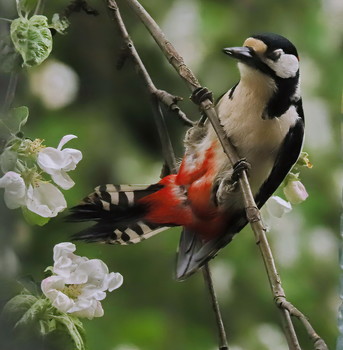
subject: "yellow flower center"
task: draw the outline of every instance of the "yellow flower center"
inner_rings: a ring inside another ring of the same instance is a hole
[[[84,284],[65,284],[67,285],[63,288],[62,292],[72,299],[76,299],[81,295]]]
[[[39,152],[47,146],[42,145],[42,144],[44,141],[44,139],[38,139],[38,138],[34,140],[33,141],[28,139],[24,140],[21,146],[22,147],[22,151],[28,156],[32,156],[37,154]]]
[[[27,151],[29,155],[33,155],[36,154],[44,148],[45,148],[45,146],[41,144],[45,141],[42,139],[35,139],[29,143],[28,146]]]

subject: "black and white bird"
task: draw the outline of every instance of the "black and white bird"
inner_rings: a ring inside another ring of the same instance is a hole
[[[73,208],[69,219],[76,221],[96,221],[94,225],[75,235],[76,239],[92,242],[101,242],[117,244],[137,243],[172,226],[184,226],[179,246],[176,273],[177,279],[185,279],[200,268],[233,238],[247,223],[242,196],[233,179],[234,168],[225,154],[210,123],[206,122],[204,126],[191,128],[187,133],[185,140],[185,153],[177,174],[169,175],[153,185],[147,186],[123,185],[125,186],[101,185],[79,205]],[[304,131],[304,117],[300,92],[299,61],[297,50],[291,42],[278,34],[265,33],[252,36],[246,39],[242,47],[224,48],[224,53],[237,60],[240,73],[240,80],[236,85],[223,95],[216,106],[217,113],[226,134],[237,151],[239,157],[249,164],[248,177],[256,203],[260,209],[279,186],[298,158],[302,147]]]

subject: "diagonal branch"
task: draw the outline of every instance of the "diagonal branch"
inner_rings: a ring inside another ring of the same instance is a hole
[[[265,229],[262,223],[260,214],[251,191],[246,172],[243,171],[239,181],[241,191],[245,202],[246,214],[253,231],[261,253],[264,262],[270,285],[275,300],[282,300],[285,302],[276,304],[280,307],[283,322],[285,335],[290,349],[299,350],[300,346],[293,325],[289,316],[301,315],[301,320],[307,319],[301,312],[293,307],[288,309],[285,305],[289,304],[286,299],[284,291],[281,285],[281,281],[276,268],[271,250],[265,233]],[[192,91],[200,87],[200,84],[173,46],[167,39],[157,24],[141,5],[137,0],[126,0],[129,5],[146,27],[155,40],[170,63]],[[231,164],[235,164],[239,159],[237,153],[227,137],[221,125],[218,117],[211,101],[207,99],[200,104],[200,107],[211,123]],[[316,350],[327,350],[327,347],[320,337],[320,341],[312,334],[308,327],[305,327],[314,343]]]
[[[150,95],[153,109],[154,118],[162,146],[163,157],[165,160],[170,172],[176,172],[177,166],[174,151],[169,136],[166,124],[161,109],[160,103],[164,103],[170,108],[179,99],[166,92],[156,88],[152,80],[138,54],[122,20],[118,7],[115,1],[109,0],[108,3],[108,7],[111,11],[112,16],[117,25],[118,30],[123,41],[123,45],[118,63],[119,68],[123,65],[124,61],[129,57],[131,58],[138,74],[144,83]]]
[[[135,66],[136,70],[143,81],[147,89],[151,96],[154,116],[162,146],[163,155],[170,173],[176,173],[177,167],[174,152],[161,108],[161,103],[165,104],[171,110],[175,112],[183,120],[185,124],[189,124],[193,125],[193,122],[188,119],[175,103],[181,99],[156,88],[132,42],[122,19],[117,5],[114,0],[107,0],[108,7],[111,11],[112,16],[117,25],[120,34],[124,43],[121,56],[118,63],[120,68],[129,56],[131,57]],[[204,270],[204,279],[209,291],[218,329],[219,337],[219,350],[228,350],[226,335],[218,303],[215,292],[211,275],[208,264],[206,264]]]

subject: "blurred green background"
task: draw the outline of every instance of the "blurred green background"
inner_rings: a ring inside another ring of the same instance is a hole
[[[143,0],[143,4],[159,24],[204,86],[209,87],[217,98],[238,80],[236,63],[220,52],[223,47],[241,45],[246,37],[253,33],[268,31],[284,35],[296,45],[300,54],[302,89],[306,122],[305,151],[309,152],[313,168],[302,172],[302,179],[311,197],[273,225],[268,234],[288,299],[304,312],[332,350],[335,346],[337,334],[336,317],[339,300],[339,267],[338,262],[340,199],[342,173],[339,150],[340,132],[339,118],[342,86],[343,6],[340,0],[158,0]],[[88,3],[99,11],[98,17],[73,14],[67,36],[55,35],[53,53],[43,65],[21,73],[13,106],[27,105],[30,109],[30,119],[23,132],[30,138],[44,138],[46,145],[56,147],[62,136],[73,133],[79,137],[67,146],[82,150],[83,160],[71,174],[77,185],[65,193],[69,206],[75,205],[98,184],[154,183],[158,181],[163,161],[148,97],[130,62],[119,72],[116,67],[120,44],[116,30],[108,15],[103,1],[92,0]],[[213,350],[217,348],[216,329],[207,293],[200,273],[178,284],[173,278],[175,254],[181,229],[174,228],[136,246],[106,246],[77,243],[77,255],[103,259],[111,271],[119,271],[124,277],[124,286],[108,295],[103,305],[106,314],[102,318],[84,321],[89,350]],[[228,334],[231,350],[285,350],[287,346],[282,334],[279,313],[273,303],[262,261],[250,228],[246,228],[211,263],[215,284]],[[19,210],[9,211],[0,197],[1,218],[0,235],[0,307],[18,291],[17,277],[29,275],[40,282],[45,267],[52,264],[53,245],[69,239],[81,226],[63,222],[64,213],[43,227],[31,227],[25,223]],[[180,105],[190,118],[196,119],[199,111],[188,101],[189,92],[165,59],[142,25],[126,5],[124,0],[119,0],[118,4],[137,48],[156,85],[185,99]],[[3,326],[0,332],[3,349],[59,348],[55,339],[43,344],[28,341],[29,336],[22,342],[10,340]],[[182,156],[182,140],[186,129],[171,115],[167,121],[178,158]],[[0,0],[0,17],[15,19],[15,1]],[[50,16],[64,8],[69,1],[46,2],[44,13]],[[311,348],[304,331],[295,320],[303,349]],[[10,78],[3,72],[0,76],[1,103]],[[0,27],[2,34],[8,30],[8,24],[2,21]]]

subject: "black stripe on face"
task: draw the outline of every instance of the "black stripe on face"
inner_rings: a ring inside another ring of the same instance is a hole
[[[235,84],[231,89],[229,93],[229,99],[233,100],[231,99],[233,99],[233,95],[235,90],[239,83],[239,82]]]

